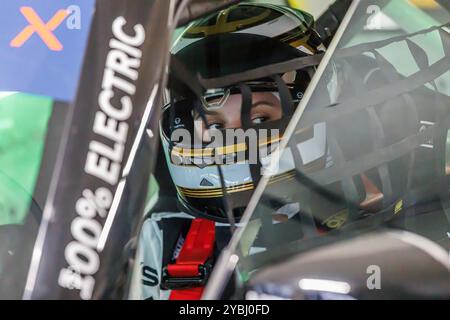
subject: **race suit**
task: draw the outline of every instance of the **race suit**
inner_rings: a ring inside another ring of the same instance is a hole
[[[179,212],[177,213],[168,212],[164,213],[155,213],[146,219],[143,225],[139,239],[136,258],[136,266],[129,299],[148,300],[169,299],[170,291],[161,289],[161,283],[162,271],[165,266],[176,259],[181,250],[190,225],[194,217],[185,213]],[[230,238],[230,225],[216,222],[216,238],[214,258],[217,258],[223,248],[227,245]],[[285,216],[289,219],[294,219],[298,216],[299,208],[297,204],[289,204],[277,210],[277,214],[281,214]],[[264,250],[257,242],[248,250],[250,254]],[[280,223],[274,220],[275,225]],[[236,227],[240,227],[239,223]]]

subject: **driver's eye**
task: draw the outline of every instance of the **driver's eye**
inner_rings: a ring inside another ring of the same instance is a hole
[[[221,123],[215,122],[217,123],[212,123],[208,124],[208,129],[214,129],[218,130],[223,129],[223,124]]]
[[[257,117],[252,119],[253,124],[260,124],[267,121],[267,117]]]

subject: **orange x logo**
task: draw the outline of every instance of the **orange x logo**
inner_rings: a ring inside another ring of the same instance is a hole
[[[30,24],[22,30],[11,42],[10,45],[13,47],[19,48],[36,32],[41,38],[48,47],[50,49],[54,51],[59,51],[63,50],[63,46],[53,33],[66,18],[70,13],[66,10],[59,10],[46,25],[32,7],[21,7],[20,11]]]

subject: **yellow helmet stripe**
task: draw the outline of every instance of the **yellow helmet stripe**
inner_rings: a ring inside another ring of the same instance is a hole
[[[226,155],[235,153],[239,152],[243,152],[247,150],[246,143],[240,143],[238,144],[215,148],[207,148],[203,149],[199,148],[194,149],[190,149],[178,147],[174,147],[172,150],[172,154],[176,156],[189,157],[214,156],[214,149],[217,155]],[[259,144],[260,146],[264,146],[281,141],[282,136],[280,136],[275,138],[264,141]]]
[[[182,195],[193,198],[215,198],[222,197],[223,193],[221,188],[199,189],[195,189],[185,188],[177,186],[177,188]],[[296,174],[294,170],[292,170],[279,175],[275,176],[270,179],[269,184],[271,184],[285,180],[290,180],[294,178]],[[247,184],[236,185],[238,186],[227,187],[227,193],[233,193],[252,190],[254,189],[254,183],[245,183]]]

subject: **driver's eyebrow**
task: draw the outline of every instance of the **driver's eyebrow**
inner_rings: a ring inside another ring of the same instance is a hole
[[[266,100],[261,100],[252,104],[251,108],[255,108],[261,105],[266,105],[270,107],[275,107],[276,105],[276,103],[272,101]],[[196,112],[194,115],[194,120],[198,120],[200,117],[200,115]],[[220,109],[219,107],[218,109]]]
[[[257,102],[256,102],[252,104],[252,108],[262,105],[267,105],[271,107],[274,107],[275,105],[275,103],[267,100],[262,100]]]

